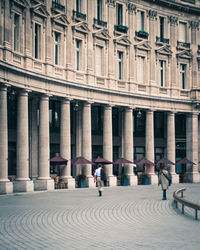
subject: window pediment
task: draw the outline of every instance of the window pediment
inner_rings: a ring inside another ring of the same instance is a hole
[[[51,18],[52,22],[54,22],[63,26],[67,26],[69,23],[67,19],[67,16],[64,14],[60,13],[56,15]]]
[[[180,51],[176,53],[176,56],[179,58],[187,59],[191,60],[193,58],[192,51],[191,49],[187,49]]]
[[[73,25],[72,24],[72,29],[78,32],[85,33],[86,34],[90,31],[88,27],[88,24],[84,21],[82,21],[77,23]]]
[[[170,50],[170,46],[168,45],[165,45],[161,46],[155,50],[156,52],[156,53],[165,55],[170,56],[171,56],[173,52]]]
[[[149,43],[149,41],[145,40],[143,40],[139,42],[135,44],[134,43],[134,47],[137,49],[143,50],[150,51],[152,48]]]
[[[105,40],[109,40],[110,39],[109,32],[106,28],[102,28],[102,29],[97,30],[94,32],[93,33],[93,37],[99,38]]]
[[[113,39],[114,43],[126,46],[130,46],[131,43],[130,40],[129,40],[127,35],[121,35]]]
[[[13,3],[25,8],[26,7],[29,5],[27,1],[25,0],[14,0],[12,1]]]
[[[32,13],[42,17],[47,18],[48,15],[49,17],[49,14],[47,10],[46,11],[46,7],[42,4],[41,3],[37,4],[31,7],[31,9]]]

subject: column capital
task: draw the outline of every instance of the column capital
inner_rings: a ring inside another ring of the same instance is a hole
[[[153,109],[146,109],[146,111],[145,109],[146,113],[153,113],[157,110]]]
[[[124,108],[124,110],[128,111],[132,111],[137,108],[135,107],[137,106],[131,105],[127,106]]]
[[[12,85],[10,85],[6,83],[0,82],[0,90],[5,90],[3,91],[7,90],[7,88],[11,86]]]
[[[64,104],[69,104],[73,99],[72,98],[64,97],[62,99],[61,97],[61,102]]]
[[[83,106],[88,106],[93,104],[94,102],[90,100],[87,100],[83,102]]]
[[[174,111],[167,111],[165,112],[169,115],[174,115],[178,112]]]

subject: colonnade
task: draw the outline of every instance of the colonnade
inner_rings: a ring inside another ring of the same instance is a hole
[[[29,125],[28,110],[28,101],[29,91],[25,89],[19,90],[17,110],[17,144],[16,151],[17,155],[16,170],[16,181],[10,182],[8,178],[8,138],[7,115],[7,90],[8,86],[1,84],[0,89],[0,193],[7,193],[23,191],[28,192],[35,190],[50,190],[54,189],[54,181],[50,178],[49,163],[49,150],[50,145],[49,130],[49,96],[45,94],[41,94],[40,98],[39,107],[38,169],[38,175],[35,181],[30,180],[29,176],[29,140],[28,129]],[[197,164],[187,169],[188,179],[192,182],[200,182],[198,170],[198,145],[199,141],[198,136],[198,114],[191,113],[187,115],[187,133],[186,137],[187,145],[187,157]],[[81,146],[77,147],[77,156],[81,155],[88,159],[92,160],[91,107],[92,103],[86,101],[83,104],[81,126],[79,125],[81,129]],[[60,146],[60,155],[67,159],[71,159],[71,148],[70,107],[70,99],[62,98],[61,103]],[[133,107],[124,107],[124,116],[122,136],[123,136],[123,156],[128,160],[133,161],[133,150],[134,146],[133,129]],[[109,161],[113,161],[112,110],[112,105],[107,105],[104,105],[103,132],[103,157]],[[145,149],[146,158],[154,162],[154,110],[146,110]],[[167,111],[167,153],[166,157],[173,162],[175,162],[176,149],[175,140],[175,112]],[[61,181],[67,182],[69,188],[75,187],[75,181],[71,174],[70,161],[67,166],[62,170],[61,177]],[[133,164],[126,164],[125,169],[130,185],[137,185],[137,176],[133,173]],[[83,167],[87,180],[87,187],[93,187],[95,186],[91,172],[91,166],[90,164]],[[113,173],[111,164],[105,166],[110,187],[116,185],[116,178]],[[149,174],[151,178],[151,184],[156,184],[158,180],[153,167],[149,169]],[[171,165],[171,169],[172,179],[173,183],[179,183],[179,178],[175,171],[175,166]],[[78,136],[75,142],[78,143]]]

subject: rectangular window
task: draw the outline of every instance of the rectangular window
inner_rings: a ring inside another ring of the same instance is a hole
[[[96,75],[98,76],[102,76],[102,47],[100,46],[96,46]]]
[[[81,1],[82,0],[76,0],[76,11],[80,13],[81,13],[82,8],[81,4],[82,6]]]
[[[102,14],[102,0],[97,0],[97,18],[98,20],[102,20],[103,19]]]
[[[117,25],[122,25],[123,23],[123,6],[121,4],[117,4],[116,11],[118,12],[116,13],[117,19]]]
[[[57,65],[61,64],[60,63],[60,55],[61,39],[61,34],[60,34],[56,32],[55,33],[54,47],[55,59],[54,63]]]
[[[160,63],[159,68],[160,66],[159,71],[159,83],[161,87],[164,87],[165,85],[166,79],[165,81],[166,71],[166,62],[162,60],[160,60],[159,63]]]
[[[40,25],[36,23],[35,22],[34,37],[34,46],[35,46],[34,50],[34,54],[35,58],[39,59],[40,57],[41,41],[41,25]]]
[[[138,84],[144,84],[144,62],[145,58],[140,56],[137,58],[137,80]]]
[[[180,67],[180,73],[181,87],[182,89],[186,89],[186,65],[185,64],[181,64]]]
[[[144,18],[145,16],[143,11],[138,11],[137,20],[137,30],[140,31],[140,30],[144,31],[145,30],[144,23]]]
[[[179,25],[179,41],[182,42],[187,42],[187,28],[186,23],[184,23],[180,22]]]
[[[20,51],[20,17],[19,15],[15,13],[14,16],[14,51]]]
[[[76,70],[80,70],[81,56],[81,41],[80,40],[76,40]]]
[[[123,76],[123,52],[118,51],[118,79],[121,80],[122,80]]]
[[[164,17],[161,17],[159,18],[160,22],[160,38],[163,39],[165,38],[164,30],[165,32],[164,27]]]
[[[156,138],[163,138],[164,136],[164,112],[155,112],[154,115],[154,134]]]

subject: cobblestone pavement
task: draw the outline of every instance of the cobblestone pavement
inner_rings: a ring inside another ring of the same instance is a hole
[[[175,209],[172,196],[173,192],[180,187],[186,187],[185,198],[198,202],[200,202],[200,184],[180,184],[178,185],[172,185],[167,192],[168,200],[166,201],[161,200],[162,192],[159,186],[115,187],[104,188],[103,197],[98,197],[96,189],[55,190],[46,192],[22,193],[0,196],[0,249],[94,249],[131,249],[135,250],[146,249],[184,249],[193,250],[200,249],[200,219],[196,221],[194,218],[194,210],[185,208],[186,214],[182,215],[180,210]]]

